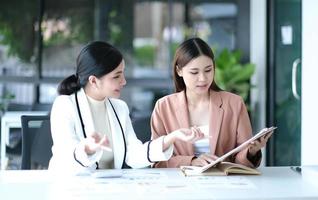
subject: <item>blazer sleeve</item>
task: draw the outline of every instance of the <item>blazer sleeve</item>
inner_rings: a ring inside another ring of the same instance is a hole
[[[239,111],[237,127],[237,146],[243,143],[247,140],[252,137],[252,129],[250,121],[246,107],[241,97],[238,108],[239,106]],[[235,162],[246,166],[253,167],[258,167],[261,161],[261,152],[260,152],[256,154],[256,159],[253,159],[253,163],[249,160],[247,156],[248,152],[248,148],[245,148],[245,149],[238,153],[235,157]]]
[[[51,114],[51,131],[53,142],[52,151],[53,155],[50,161],[49,168],[51,170],[55,170],[75,173],[96,168],[95,161],[99,160],[100,155],[87,156],[82,150],[82,146],[81,139],[76,132],[76,117],[73,104],[69,96],[59,96],[55,101],[52,107]]]
[[[167,150],[163,151],[162,145],[163,141],[163,136],[155,140],[144,143],[144,144],[137,138],[132,125],[131,120],[129,116],[129,111],[128,107],[124,102],[125,122],[125,132],[127,147],[126,162],[130,167],[135,168],[139,168],[146,167],[150,165],[155,161],[168,160],[172,155],[173,149],[172,144]]]
[[[165,123],[164,119],[165,119],[164,113],[160,108],[160,104],[158,100],[154,108],[151,118],[151,125],[152,139],[154,139],[165,136],[167,135],[169,131],[165,128]],[[190,155],[174,155],[167,161],[162,161],[154,163],[153,167],[158,168],[174,168],[179,167],[183,165],[190,165],[192,160],[195,156],[194,155],[188,156]]]

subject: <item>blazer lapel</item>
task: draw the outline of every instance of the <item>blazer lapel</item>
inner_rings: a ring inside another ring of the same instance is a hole
[[[211,154],[215,154],[216,146],[218,139],[220,131],[220,128],[222,123],[223,115],[222,100],[218,92],[212,91],[211,90],[210,101],[210,105],[209,112],[210,110],[210,115],[209,132],[212,137],[211,139],[210,137],[210,148]]]
[[[124,151],[125,147],[122,145],[124,145],[123,138],[121,130],[121,128],[117,119],[114,111],[110,103],[111,100],[109,99],[105,101],[106,106],[109,119],[109,123],[110,125],[113,143],[114,163],[115,168],[121,169],[123,163]],[[115,110],[119,118],[120,120],[120,114],[118,110]],[[115,103],[113,100],[112,104],[114,105]]]
[[[91,134],[95,131],[95,129],[91,112],[88,101],[86,95],[84,91],[84,89],[80,89],[82,90],[78,91],[78,101],[81,115],[83,120],[85,131],[87,136]]]
[[[181,91],[183,92],[179,92],[177,96],[178,100],[178,103],[175,110],[177,118],[179,125],[180,128],[190,128],[190,125],[189,112],[186,98],[186,94],[185,91]],[[188,143],[184,143],[186,147],[186,150],[189,155],[193,155],[194,153],[194,149],[193,144]]]
[[[184,91],[183,91],[179,93],[177,97],[179,102],[176,107],[176,113],[178,117],[177,116],[178,123],[179,121],[180,128],[189,128],[190,126],[189,114],[187,102],[186,97],[186,95]]]

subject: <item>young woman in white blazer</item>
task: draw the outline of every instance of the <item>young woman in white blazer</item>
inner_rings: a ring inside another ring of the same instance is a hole
[[[50,170],[59,170],[77,172],[85,170],[123,168],[127,165],[133,168],[140,168],[148,166],[154,162],[167,160],[172,156],[173,150],[173,143],[178,140],[192,142],[202,138],[204,134],[197,128],[185,129],[181,129],[172,134],[142,144],[142,142],[137,139],[130,120],[128,107],[124,101],[118,99],[120,95],[121,90],[126,83],[124,72],[125,65],[122,54],[110,44],[99,41],[95,41],[90,43],[83,48],[77,59],[77,65],[76,74],[69,76],[61,82],[58,88],[59,95],[54,102],[51,112],[51,129],[53,141],[52,151],[53,155],[48,166]]]

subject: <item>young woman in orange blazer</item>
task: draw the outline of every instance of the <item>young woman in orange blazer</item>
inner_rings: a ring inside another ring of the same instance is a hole
[[[157,101],[151,119],[152,137],[153,139],[176,132],[182,128],[198,127],[205,135],[204,139],[197,141],[192,144],[179,141],[174,144],[174,155],[167,161],[161,161],[154,164],[154,167],[179,167],[182,165],[188,165],[201,166],[205,165],[226,153],[252,137],[252,130],[250,121],[246,107],[241,97],[237,95],[219,89],[214,80],[215,66],[214,54],[208,44],[199,38],[193,38],[185,41],[180,45],[176,51],[173,63],[173,73],[176,93],[163,97]],[[261,159],[261,148],[265,146],[267,141],[271,134],[266,136],[251,144],[245,149],[230,158],[229,161],[245,165],[251,167],[255,167],[259,166]]]

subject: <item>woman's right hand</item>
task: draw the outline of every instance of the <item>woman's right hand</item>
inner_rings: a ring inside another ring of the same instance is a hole
[[[175,140],[181,140],[181,141],[193,143],[196,142],[196,141],[204,138],[204,135],[198,127],[191,127],[191,129],[183,128],[179,129],[171,134],[175,136]]]
[[[190,128],[192,129],[182,128],[173,132],[172,133],[165,136],[163,142],[163,150],[165,150],[176,141],[181,141],[193,143],[196,141],[204,138],[204,135],[199,128],[195,127]]]
[[[206,154],[201,154],[201,155],[192,159],[191,164],[193,166],[200,166],[200,167],[208,164],[214,161],[219,158],[217,156],[205,153]]]
[[[109,141],[106,135],[102,136],[96,132],[93,133],[85,139],[85,151],[88,155],[92,155],[93,154],[97,151],[101,149],[106,150],[111,150],[109,146]]]

